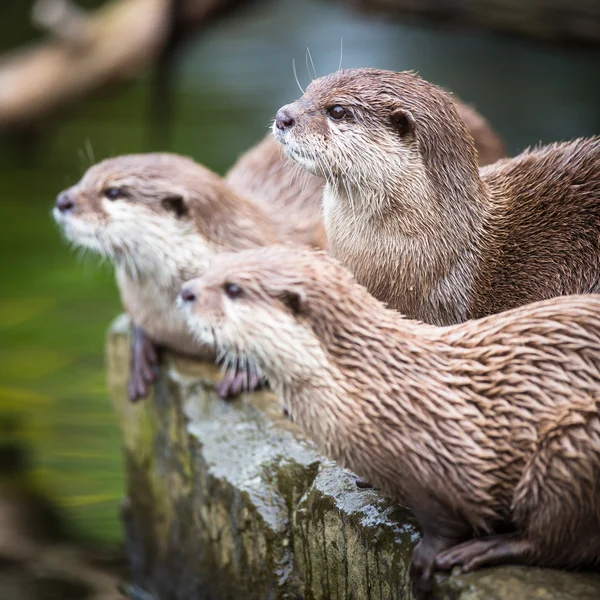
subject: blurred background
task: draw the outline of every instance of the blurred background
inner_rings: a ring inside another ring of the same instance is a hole
[[[600,5],[594,0],[522,1],[519,14],[511,1],[506,10],[489,11],[485,0],[422,3],[378,0],[361,2],[280,0],[245,2],[233,0],[79,0],[76,8],[54,0],[38,3],[33,20],[30,0],[2,0],[0,7],[0,461],[0,525],[13,522],[11,510],[28,506],[51,535],[96,554],[111,557],[120,554],[122,538],[118,512],[123,489],[120,443],[106,387],[103,359],[105,333],[110,322],[121,310],[111,267],[69,251],[50,215],[57,192],[77,181],[89,164],[111,155],[165,149],[189,155],[222,174],[240,154],[263,136],[277,108],[300,95],[291,65],[294,58],[301,86],[308,83],[307,47],[319,76],[338,69],[343,45],[342,65],[414,70],[475,106],[502,135],[512,156],[531,144],[600,134]],[[125,25],[118,34],[109,32],[108,14],[122,18]],[[118,54],[123,46],[123,59],[110,56],[105,67],[96,65],[94,54]],[[6,528],[0,538],[0,556],[16,541],[6,539]],[[55,598],[83,597],[80,590],[69,595],[63,589]],[[198,10],[181,16],[186,4],[195,4]],[[53,53],[57,44],[65,46],[57,58]]]

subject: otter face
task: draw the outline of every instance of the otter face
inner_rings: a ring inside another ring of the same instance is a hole
[[[293,268],[285,271],[281,268],[285,263],[285,255],[306,260],[310,255],[307,250],[292,252],[286,247],[275,246],[256,250],[249,250],[233,254],[218,254],[211,262],[206,272],[201,278],[188,281],[182,288],[178,304],[185,314],[188,326],[200,342],[213,344],[231,360],[260,368],[273,384],[307,381],[315,372],[324,369],[326,358],[318,338],[313,329],[311,303],[301,278]]]
[[[153,274],[160,270],[175,269],[193,255],[196,263],[205,255],[206,261],[211,253],[206,241],[197,232],[190,214],[186,190],[171,179],[175,161],[181,161],[184,168],[190,160],[170,155],[149,154],[125,156],[107,160],[91,167],[77,184],[59,194],[52,214],[70,242],[106,257],[123,266],[133,275]]]
[[[411,74],[394,73],[372,69],[343,70],[314,80],[300,99],[281,108],[277,114],[273,128],[275,138],[284,145],[287,155],[314,174],[326,178],[331,184],[340,183],[342,188],[370,186],[380,188],[387,181],[396,179],[399,174],[413,172],[422,165],[418,142],[418,127],[415,117],[398,92],[403,77],[414,78]]]

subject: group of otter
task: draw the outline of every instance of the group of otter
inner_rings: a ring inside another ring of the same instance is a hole
[[[434,571],[460,565],[464,571],[506,562],[561,567],[586,567],[600,563],[600,295],[600,238],[600,137],[538,147],[506,159],[502,143],[482,117],[444,91],[411,73],[353,68],[314,80],[300,99],[278,110],[271,136],[242,156],[224,179],[189,159],[171,154],[124,155],[92,166],[79,183],[59,195],[54,215],[69,240],[114,260],[123,302],[135,325],[130,392],[133,401],[147,394],[156,374],[157,346],[225,362],[229,369],[218,391],[225,397],[255,388],[264,375],[293,420],[329,455],[414,511],[424,534],[414,552],[411,570],[416,596],[428,597]]]

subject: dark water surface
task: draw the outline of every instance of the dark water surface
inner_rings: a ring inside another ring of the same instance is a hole
[[[123,492],[120,444],[105,384],[103,351],[106,327],[121,309],[110,266],[99,267],[95,257],[78,258],[62,241],[49,215],[56,193],[77,180],[90,161],[115,154],[166,148],[191,156],[222,173],[239,153],[262,136],[276,109],[299,95],[292,69],[293,57],[303,86],[308,82],[305,48],[310,48],[318,75],[338,68],[343,38],[343,65],[415,70],[474,104],[502,134],[512,154],[531,144],[600,133],[600,52],[550,47],[487,34],[410,26],[355,14],[337,4],[284,0],[255,5],[223,21],[188,46],[179,61],[176,95],[177,116],[169,148],[150,145],[149,80],[146,76],[127,87],[106,91],[66,112],[49,124],[37,144],[29,146],[0,138],[0,413],[16,415],[20,436],[34,448],[35,478],[63,507],[76,534],[92,540],[118,540],[121,535],[116,508]],[[27,22],[28,1],[2,0],[0,11],[0,50],[8,50],[36,35]]]

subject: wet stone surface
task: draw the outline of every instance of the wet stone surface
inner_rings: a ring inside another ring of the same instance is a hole
[[[127,398],[129,353],[129,321],[121,316],[110,330],[107,353],[109,383],[122,431],[127,473],[127,498],[122,507],[136,598],[163,600],[265,600],[270,599],[409,600],[408,564],[420,532],[409,511],[381,496],[376,490],[356,488],[354,475],[324,458],[282,415],[276,399],[266,391],[231,402],[223,402],[213,390],[219,373],[213,366],[166,355],[153,397],[132,405]],[[600,575],[504,566],[467,575],[437,576],[435,599],[459,600],[600,599]]]

